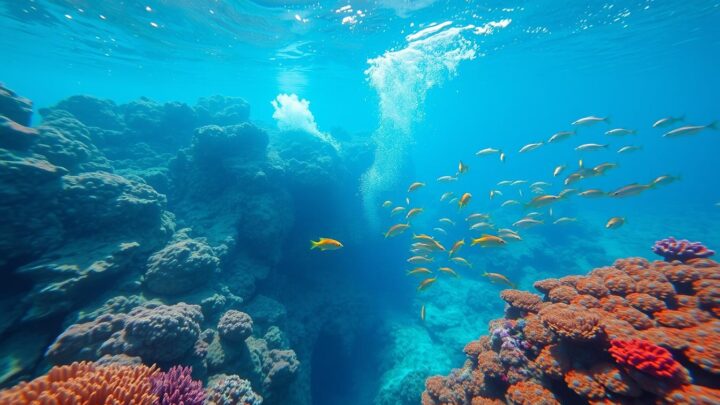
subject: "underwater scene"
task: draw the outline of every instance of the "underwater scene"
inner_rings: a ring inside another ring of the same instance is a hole
[[[0,404],[304,405],[515,404],[720,404],[720,268],[714,252],[720,247],[720,0],[504,0],[0,0]]]

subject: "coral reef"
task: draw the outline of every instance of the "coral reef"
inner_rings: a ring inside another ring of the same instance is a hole
[[[174,366],[166,372],[159,373],[150,377],[151,391],[157,398],[154,405],[174,405],[178,404],[189,405],[203,405],[205,398],[205,392],[200,381],[194,381],[191,376],[193,368],[189,367]]]
[[[241,378],[236,375],[228,375],[220,374],[215,376],[209,381],[206,396],[208,405],[233,405],[237,404],[252,405],[261,405],[263,401],[262,397],[254,392],[249,381]]]
[[[253,330],[253,320],[248,314],[235,310],[228,310],[220,319],[217,328],[221,338],[233,342],[242,342],[252,334]]]
[[[640,257],[616,260],[613,266],[597,268],[585,276],[572,276],[535,282],[535,286],[545,297],[514,290],[505,290],[500,295],[508,304],[505,319],[490,322],[490,335],[468,344],[465,348],[467,359],[463,367],[452,371],[449,375],[428,378],[422,398],[424,404],[535,403],[715,403],[720,401],[720,390],[714,382],[720,373],[720,354],[717,349],[720,324],[717,280],[720,273],[720,264],[705,258],[685,261],[650,262]]]
[[[652,247],[653,252],[663,257],[668,262],[676,261],[686,262],[693,259],[706,258],[714,255],[714,251],[710,250],[701,243],[699,242],[691,242],[685,239],[677,240],[673,237],[669,237],[658,241]]]

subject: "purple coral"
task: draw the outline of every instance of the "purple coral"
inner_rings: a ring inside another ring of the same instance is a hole
[[[153,405],[203,405],[205,398],[205,392],[202,386],[202,382],[193,380],[191,375],[192,371],[192,367],[173,366],[168,371],[159,373],[151,378],[152,392],[158,396]]]
[[[668,262],[677,261],[685,262],[691,259],[702,258],[706,258],[712,256],[715,252],[709,249],[700,242],[691,242],[685,239],[677,240],[673,237],[670,237],[656,242],[652,248],[653,252],[663,257]]]

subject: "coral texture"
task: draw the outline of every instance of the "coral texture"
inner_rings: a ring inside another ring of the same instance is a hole
[[[208,385],[206,400],[208,405],[233,405],[237,404],[250,405],[261,405],[263,401],[262,397],[253,391],[250,382],[235,375],[222,375],[222,374],[212,378]]]
[[[225,339],[231,342],[241,342],[251,335],[253,330],[253,319],[246,313],[235,310],[228,310],[220,319],[218,325],[218,331],[222,339]]]
[[[191,367],[174,366],[167,371],[153,375],[150,379],[152,387],[152,391],[157,397],[156,405],[203,405],[205,398],[205,392],[202,386],[202,382],[193,380],[191,375],[192,371]]]
[[[661,256],[668,262],[676,261],[687,262],[688,260],[700,258],[706,258],[714,255],[714,251],[710,250],[701,243],[699,242],[691,242],[685,239],[677,240],[673,237],[669,237],[656,242],[652,248],[653,252]]]
[[[617,363],[624,366],[635,369],[659,378],[672,378],[679,372],[682,366],[673,358],[671,353],[666,349],[646,340],[637,339],[627,340],[614,339],[610,341],[611,346],[608,350]]]

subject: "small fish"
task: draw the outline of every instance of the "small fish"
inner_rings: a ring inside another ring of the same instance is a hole
[[[583,177],[581,174],[577,173],[572,173],[565,179],[564,184],[566,186],[578,181],[582,179]]]
[[[472,239],[471,246],[479,245],[482,247],[487,247],[502,246],[506,244],[505,240],[497,236],[487,234],[483,234],[480,238],[476,238]]]
[[[518,193],[521,198],[522,196],[523,198],[524,194],[522,189],[518,189]]]
[[[666,127],[678,122],[684,121],[684,116],[679,117],[675,118],[675,117],[670,116],[668,117],[662,118],[656,121],[652,126],[654,128]]]
[[[419,285],[417,289],[419,291],[423,290],[434,283],[436,280],[437,282],[437,277],[433,277],[435,278],[429,278],[422,281]]]
[[[652,186],[665,185],[672,183],[678,180],[680,180],[680,177],[673,176],[669,175],[662,175],[653,180],[651,184]]]
[[[531,143],[524,146],[519,150],[519,153],[523,153],[528,152],[534,150],[538,148],[544,144],[543,142],[538,142],[536,143]]]
[[[458,198],[456,197],[448,201],[448,204],[453,204],[457,202],[458,200]]]
[[[463,194],[458,203],[459,208],[462,208],[466,206],[470,201],[472,197],[473,196],[469,193],[467,192]]]
[[[408,206],[410,205],[410,201],[409,197],[406,197],[405,201]]]
[[[384,208],[387,208],[391,206],[392,204],[392,202],[388,200],[386,201],[382,204],[383,209]]]
[[[637,133],[637,131],[623,128],[616,128],[605,132],[605,135],[616,136],[621,136],[635,134]]]
[[[526,217],[530,217],[541,216],[542,214],[540,212],[534,211],[526,214]]]
[[[526,181],[528,180],[514,180],[516,181],[512,181],[511,184],[513,186],[522,185],[528,182]]]
[[[550,143],[557,142],[570,137],[571,136],[576,134],[576,131],[562,131],[556,133],[551,136],[547,142]]]
[[[718,130],[718,122],[714,121],[708,125],[702,126],[685,126],[678,128],[672,130],[662,135],[664,137],[675,137],[693,135],[698,133],[705,129]]]
[[[629,146],[624,146],[619,149],[618,149],[617,153],[627,153],[642,150],[642,146],[627,145]]]
[[[565,168],[567,166],[563,165],[556,166],[553,172],[553,177],[557,177]]]
[[[449,274],[456,278],[459,277],[457,273],[452,269],[449,267],[440,267],[438,270],[445,273]]]
[[[420,312],[421,321],[424,321],[426,316],[426,311],[424,303],[421,307],[421,314]]]
[[[558,197],[563,198],[564,198],[568,195],[573,194],[578,192],[578,190],[576,189],[568,188],[570,189],[565,189],[561,191],[558,195]]]
[[[467,172],[469,169],[469,167],[461,161],[459,161],[458,168],[458,174],[462,174],[467,173]]]
[[[580,196],[588,198],[592,198],[601,197],[606,195],[606,193],[601,190],[597,189],[588,189],[577,194]]]
[[[617,168],[618,164],[607,162],[609,163],[603,163],[598,165],[591,169],[591,172],[595,174],[596,175],[604,175],[606,171],[610,170],[611,169]]]
[[[343,247],[342,243],[334,239],[321,237],[318,241],[311,241],[311,250],[316,249],[316,248],[322,251],[331,250],[335,250],[339,249]]]
[[[411,184],[408,189],[408,192],[412,192],[420,188],[425,186],[425,183],[419,182],[415,182]]]
[[[589,144],[584,144],[579,146],[574,149],[577,151],[595,151],[607,149],[606,148],[610,145],[606,144],[601,144],[587,143]]]
[[[490,200],[491,200],[496,196],[501,196],[504,194],[501,191],[497,190],[491,190],[489,194],[490,196]]]
[[[447,192],[443,193],[440,199],[440,201],[444,201],[452,197],[455,194],[452,192]]]
[[[459,249],[465,244],[465,240],[463,239],[462,239],[455,242],[449,252],[449,256],[451,257],[456,254]]]
[[[539,208],[550,204],[559,200],[561,198],[555,195],[551,195],[541,195],[534,198],[529,202],[527,204],[528,207]]]
[[[501,207],[504,207],[512,205],[520,205],[520,202],[516,200],[507,200],[501,204]]]
[[[420,240],[424,242],[427,242],[432,243],[435,241],[433,237],[429,235],[425,234],[413,234],[412,239],[415,240]]]
[[[531,218],[523,218],[513,223],[513,226],[519,228],[527,228],[538,225],[543,224],[543,221],[538,220]]]
[[[421,213],[424,211],[423,208],[413,208],[409,210],[406,216],[407,221],[408,220]]]
[[[448,183],[452,182],[457,181],[457,177],[451,176],[442,176],[437,178],[437,182],[444,183]]]
[[[558,224],[576,222],[577,220],[578,219],[571,217],[561,217],[554,221],[553,224]]]
[[[451,225],[451,226],[455,226],[455,222],[454,222],[448,218],[443,218],[439,219],[439,222],[445,223]]]
[[[501,152],[499,156],[499,158],[502,164],[503,163],[504,163],[506,159],[506,156],[504,152]]]
[[[418,256],[413,256],[408,259],[407,260],[408,263],[416,264],[425,263],[429,263],[433,262],[433,259],[425,256],[417,255]]]
[[[401,206],[400,206],[393,208],[391,211],[391,216],[393,216],[398,213],[400,213],[406,210],[406,208]]]
[[[410,225],[408,224],[401,223],[399,224],[393,225],[385,234],[385,238],[392,237],[396,236],[402,233],[410,227]]]
[[[508,233],[506,234],[499,234],[500,237],[508,241],[522,241],[522,239],[518,234]]]
[[[504,180],[497,183],[498,186],[504,186],[512,184],[513,181],[509,180]]]
[[[461,257],[452,257],[450,260],[454,262],[470,268],[472,268],[472,265],[465,259]]]
[[[609,122],[609,117],[602,118],[600,117],[593,116],[589,116],[587,117],[581,118],[573,122],[571,125],[576,126],[588,126],[596,124],[600,122],[610,123]]]
[[[546,194],[546,190],[540,187],[535,187],[531,189],[531,192],[534,194]]]
[[[639,195],[641,193],[651,188],[651,186],[636,183],[632,183],[632,184],[622,187],[610,193],[610,196],[615,197],[623,197]]]
[[[490,229],[494,228],[494,225],[487,222],[479,222],[470,226],[470,230],[486,229]]]
[[[608,221],[605,226],[608,229],[616,229],[622,226],[625,222],[625,218],[621,217],[613,217],[608,220]]]
[[[408,275],[423,274],[432,274],[432,271],[427,268],[423,267],[419,267],[405,273]]]
[[[517,234],[517,232],[511,229],[507,228],[502,228],[497,231],[500,233],[506,233]]]
[[[507,277],[501,274],[497,273],[492,273],[484,272],[481,276],[488,278],[491,282],[496,283],[501,283],[506,285],[512,288],[516,288],[516,285],[510,281]]]
[[[447,236],[447,231],[442,228],[438,227],[433,228],[433,230],[437,232],[443,234],[441,235]]]
[[[492,148],[485,148],[475,153],[476,156],[482,156],[489,155],[497,153],[501,153],[501,151],[500,149]]]
[[[551,185],[552,184],[542,181],[538,181],[533,183],[532,183],[530,187],[550,187]]]

